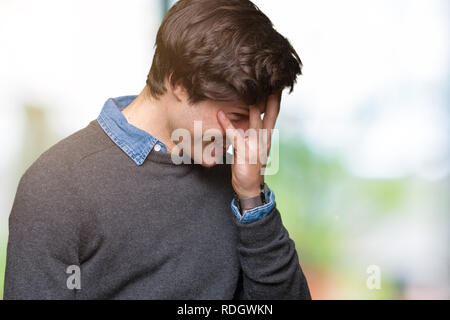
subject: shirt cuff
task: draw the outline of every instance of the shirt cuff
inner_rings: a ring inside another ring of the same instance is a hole
[[[242,216],[239,209],[236,203],[236,199],[234,197],[231,203],[231,208],[233,213],[239,222],[246,224],[251,223],[257,221],[261,219],[267,215],[274,209],[276,204],[275,202],[275,198],[274,194],[271,189],[267,188],[265,196],[267,203],[261,206],[248,210],[247,210]]]

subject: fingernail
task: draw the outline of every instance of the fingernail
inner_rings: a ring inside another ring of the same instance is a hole
[[[226,118],[224,112],[221,110],[220,109],[219,113],[218,113],[220,118],[224,120]]]

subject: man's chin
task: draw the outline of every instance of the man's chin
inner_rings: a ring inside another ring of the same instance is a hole
[[[201,165],[205,167],[212,167],[219,164],[223,163],[223,159],[221,158],[220,160],[215,157],[211,156],[212,157],[204,157],[202,160],[202,161]]]
[[[216,166],[217,164],[216,162],[212,163],[206,163],[204,162],[200,165],[207,168],[208,168]]]
[[[216,147],[218,148],[213,148],[210,155],[203,155],[202,161],[201,165],[205,167],[212,167],[218,164],[223,164],[225,160],[224,159],[226,153],[226,149],[221,147]]]
[[[204,157],[202,160],[201,165],[205,167],[212,167],[220,164],[224,164],[225,163],[225,159],[224,158],[225,154],[219,154],[220,159],[214,156],[208,157]]]

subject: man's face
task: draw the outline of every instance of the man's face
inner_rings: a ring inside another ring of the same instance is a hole
[[[225,132],[219,123],[217,117],[218,110],[222,110],[226,114],[236,129],[241,129],[245,132],[249,127],[249,106],[240,101],[220,101],[206,100],[193,105],[181,104],[174,108],[171,113],[171,125],[174,130],[180,128],[189,130],[191,138],[191,159],[207,167],[217,164],[215,156],[217,154],[221,155],[225,153],[227,148],[230,144],[226,142]],[[221,144],[213,141],[215,139],[203,139],[208,130],[212,134],[211,128],[220,133],[223,138]],[[194,145],[203,147],[200,154],[195,152]],[[261,104],[260,111],[264,113],[265,104]],[[198,129],[195,129],[195,121],[201,121],[196,123]],[[199,124],[201,124],[201,130],[199,130]]]

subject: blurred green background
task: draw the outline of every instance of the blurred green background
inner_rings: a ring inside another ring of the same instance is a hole
[[[304,62],[304,73],[292,95],[284,94],[280,117],[277,124],[280,135],[279,172],[265,179],[275,192],[277,205],[291,237],[295,242],[314,299],[449,299],[450,127],[448,0],[358,1],[354,0],[278,1],[254,1],[273,21],[276,29],[290,40]],[[174,2],[168,1],[68,1],[44,0],[40,2],[3,0],[0,4],[0,104],[3,115],[0,120],[0,139],[5,152],[0,161],[0,296],[2,297],[9,214],[19,178],[30,164],[51,145],[95,119],[107,98],[140,93],[152,61],[154,40],[162,15]],[[369,266],[377,266],[381,272],[381,289],[372,289],[367,286]]]

